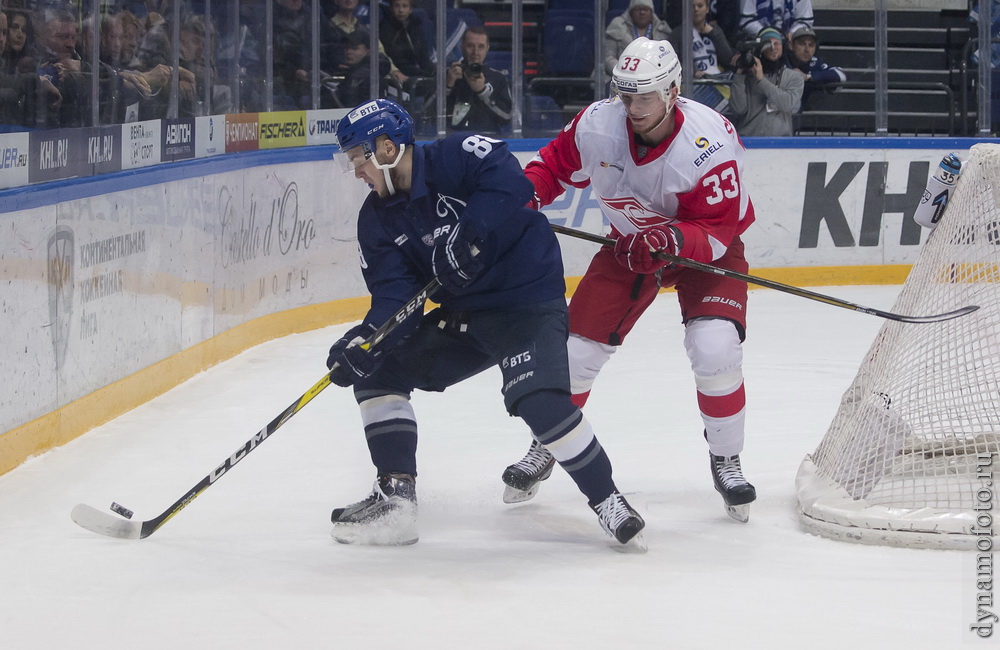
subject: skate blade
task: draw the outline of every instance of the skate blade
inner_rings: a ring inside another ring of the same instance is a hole
[[[401,546],[414,544],[420,539],[415,530],[409,529],[402,530],[389,526],[380,526],[349,524],[334,524],[331,535],[337,543],[374,546]]]
[[[628,554],[640,554],[648,552],[648,548],[641,531],[624,544],[616,543],[611,547],[618,552]]]
[[[539,484],[537,483],[527,490],[520,490],[510,486],[506,486],[503,496],[503,502],[509,504],[514,504],[528,501],[535,497],[539,489]]]
[[[747,523],[749,519],[749,514],[750,504],[734,505],[725,505],[727,513],[730,517],[742,523]]]

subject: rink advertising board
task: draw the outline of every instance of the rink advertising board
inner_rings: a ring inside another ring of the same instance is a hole
[[[346,115],[349,109],[320,109],[307,111],[307,127],[306,142],[308,146],[336,144],[336,128],[340,119]]]
[[[161,160],[161,137],[162,125],[160,120],[150,120],[121,125],[122,139],[122,169],[134,169],[159,164]]]
[[[29,135],[29,183],[36,183],[89,175],[91,170],[86,163],[87,159],[87,129],[56,129],[41,131],[32,131]]]
[[[122,128],[116,125],[87,129],[86,139],[87,145],[87,164],[88,172],[95,175],[118,171],[122,170]]]
[[[743,236],[748,260],[753,267],[801,267],[912,264],[927,232],[912,220],[928,178],[947,150],[881,149],[806,149],[778,150],[750,148],[746,153],[742,182],[753,202],[756,220]],[[594,195],[591,188],[570,188],[544,211],[555,224],[601,233],[609,226],[601,210],[602,198]],[[582,261],[572,254],[567,260],[567,275],[583,273]],[[523,166],[533,157],[534,152],[516,152]],[[560,238],[564,250],[578,250],[579,244]]]
[[[195,157],[195,120],[191,118],[184,118],[180,119],[168,119],[163,121],[161,148],[161,160],[164,162],[190,159]]]
[[[225,115],[221,115],[195,117],[195,158],[205,158],[226,153],[225,128]]]
[[[29,183],[29,135],[25,133],[12,133],[8,134],[0,134],[0,188],[16,187]]]
[[[242,151],[248,151],[259,150],[259,119],[257,113],[225,115],[225,149],[227,153]]]
[[[301,111],[259,112],[259,149],[268,149],[304,146],[306,142],[306,111]]]

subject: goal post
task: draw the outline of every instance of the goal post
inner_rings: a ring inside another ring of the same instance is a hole
[[[980,309],[960,318],[929,324],[884,323],[863,361],[819,447],[802,462],[796,480],[800,518],[807,531],[838,539],[863,543],[930,548],[982,548],[984,538],[1000,532],[1000,145],[974,144],[943,217],[927,239],[892,309],[901,313],[937,313],[975,303]]]

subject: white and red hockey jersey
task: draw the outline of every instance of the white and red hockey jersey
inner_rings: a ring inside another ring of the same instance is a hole
[[[596,102],[582,111],[526,166],[525,173],[535,186],[539,207],[549,204],[570,186],[581,188],[591,185],[593,193],[610,223],[620,234],[630,234],[656,225],[673,225],[680,229],[684,238],[680,256],[708,263],[721,257],[735,237],[744,232],[754,220],[753,206],[742,182],[744,148],[732,124],[713,109],[679,97],[675,105],[675,127],[672,135],[640,159],[637,144],[623,104],[616,98]]]

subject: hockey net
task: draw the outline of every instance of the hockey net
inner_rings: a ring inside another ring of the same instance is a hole
[[[1000,145],[974,145],[943,218],[925,243],[892,310],[908,314],[933,314],[973,304],[981,308],[966,316],[932,324],[885,323],[874,340],[819,447],[801,465],[796,481],[801,520],[808,531],[830,537],[863,543],[930,548],[971,548],[992,532],[992,509],[1000,510],[1000,493],[992,481],[1000,479],[1000,328]]]

